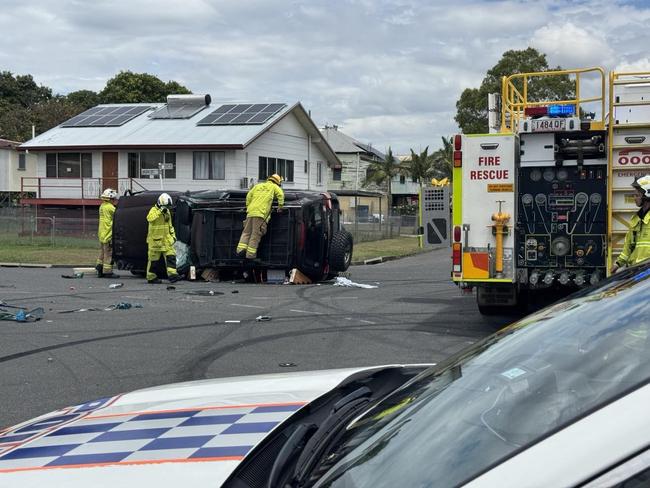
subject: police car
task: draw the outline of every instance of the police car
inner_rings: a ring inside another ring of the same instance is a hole
[[[222,486],[231,488],[290,487],[348,488],[353,487],[594,487],[650,486],[650,322],[649,318],[650,263],[631,268],[505,328],[438,365],[399,365],[207,380],[152,388],[65,408],[0,432],[0,487]]]

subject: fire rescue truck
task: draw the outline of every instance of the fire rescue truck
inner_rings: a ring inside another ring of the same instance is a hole
[[[464,290],[475,289],[480,313],[488,314],[525,304],[530,295],[549,288],[568,293],[604,278],[622,247],[629,220],[637,209],[631,184],[635,177],[650,173],[650,72],[607,72],[598,67],[582,69],[515,74],[502,79],[500,119],[490,134],[462,134],[454,136],[453,169],[452,280]],[[543,77],[566,76],[574,83],[574,99],[535,102],[528,94],[531,84]]]

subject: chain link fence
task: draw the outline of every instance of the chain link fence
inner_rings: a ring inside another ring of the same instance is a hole
[[[0,245],[24,245],[96,247],[98,222],[98,218],[83,218],[61,217],[54,215],[46,216],[37,214],[33,209],[25,208],[2,208],[0,212]]]
[[[352,234],[355,243],[375,241],[385,239],[396,238],[405,235],[413,236],[417,234],[417,216],[413,215],[398,215],[388,218],[384,215],[375,215],[355,219],[355,215],[351,215],[344,218],[343,227]]]

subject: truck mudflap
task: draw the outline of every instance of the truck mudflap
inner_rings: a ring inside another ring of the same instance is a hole
[[[476,287],[477,304],[480,313],[484,315],[493,315],[499,313],[506,313],[524,305],[522,298],[524,297],[519,291],[518,287],[514,284],[504,284],[502,285],[480,285]]]

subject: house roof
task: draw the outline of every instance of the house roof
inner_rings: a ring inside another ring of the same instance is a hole
[[[69,127],[57,126],[20,145],[20,149],[34,151],[147,148],[168,149],[198,149],[243,149],[254,141],[279,121],[292,112],[328,160],[334,163],[340,163],[335,153],[326,140],[322,137],[317,127],[301,104],[297,101],[294,105],[285,107],[264,123],[259,125],[198,125],[196,124],[222,104],[214,103],[187,119],[153,119],[149,117],[152,112],[166,105],[162,103],[128,104],[105,104],[100,107],[114,107],[140,105],[152,107],[153,110],[148,110],[119,126],[83,127]]]
[[[16,141],[9,140],[0,138],[0,149],[14,149],[21,145],[21,143]]]
[[[385,158],[384,154],[368,145],[364,144],[341,132],[335,127],[326,127],[320,130],[336,153],[351,153],[355,154],[364,152],[377,157],[383,160]]]

